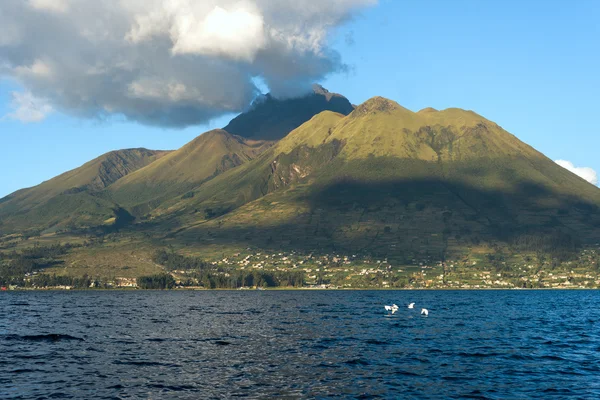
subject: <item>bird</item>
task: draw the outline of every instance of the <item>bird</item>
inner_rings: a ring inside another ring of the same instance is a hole
[[[409,309],[414,309],[414,307],[415,303],[413,302],[414,303],[410,303],[408,306]]]
[[[399,307],[395,304],[394,304],[390,306],[389,305],[385,305],[384,307],[386,311],[391,312],[391,314],[394,314],[397,310],[398,312]]]
[[[429,312],[427,309],[423,308],[421,311],[421,315],[423,315],[428,316]]]

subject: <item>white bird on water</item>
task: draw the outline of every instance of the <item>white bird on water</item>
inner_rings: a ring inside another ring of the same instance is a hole
[[[421,311],[421,315],[423,315],[428,316],[429,312],[427,309],[423,308]]]
[[[393,306],[385,305],[384,307],[386,311],[391,312],[391,314],[393,314],[398,311],[399,307],[395,304],[391,305]]]
[[[415,303],[413,302],[414,303],[410,303],[408,306],[409,309],[414,309],[414,307]]]

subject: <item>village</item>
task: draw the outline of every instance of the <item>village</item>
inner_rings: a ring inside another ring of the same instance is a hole
[[[576,268],[571,261],[558,267],[540,266],[525,263],[506,268],[498,272],[487,262],[473,261],[467,264],[460,261],[434,261],[430,258],[419,261],[413,259],[412,265],[394,265],[385,258],[380,259],[356,255],[329,254],[318,256],[311,254],[305,255],[295,252],[264,253],[260,252],[243,255],[238,253],[212,262],[214,266],[235,268],[241,270],[261,270],[280,271],[299,270],[305,273],[305,288],[359,289],[364,288],[389,289],[474,289],[551,288],[600,288],[600,276],[597,263],[599,251],[587,249],[580,254],[580,262]],[[187,271],[173,271],[183,274]],[[592,268],[596,272],[589,272]]]
[[[177,269],[166,269],[173,284],[167,288],[200,290],[209,288],[246,289],[285,288],[322,290],[333,289],[549,289],[579,289],[600,287],[600,277],[598,263],[600,256],[600,247],[581,250],[577,261],[568,261],[560,264],[547,262],[537,263],[530,259],[517,264],[509,261],[490,261],[494,257],[469,258],[441,261],[428,257],[411,259],[411,264],[359,254],[318,254],[293,251],[269,252],[248,248],[244,251],[204,262],[211,274],[226,280],[240,274],[288,274],[293,273],[302,279],[293,285],[264,281],[257,281],[250,285],[233,283],[225,287],[209,286],[198,278],[198,270],[193,268]],[[26,272],[21,285],[15,284],[1,286],[0,290],[39,289],[125,289],[148,288],[139,284],[139,278],[113,276],[109,278],[87,276],[76,278],[61,276],[50,277],[42,271]]]

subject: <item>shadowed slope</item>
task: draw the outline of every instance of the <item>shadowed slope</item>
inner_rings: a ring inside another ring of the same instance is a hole
[[[523,195],[483,189],[432,178],[374,182],[354,181],[348,180],[321,187],[297,185],[287,190],[274,192],[247,204],[219,218],[189,226],[175,235],[172,242],[201,249],[204,245],[235,244],[273,250],[292,249],[306,251],[374,254],[405,263],[416,257],[433,256],[437,259],[459,257],[474,248],[489,248],[497,245],[519,247],[525,251],[540,250],[536,246],[541,243],[544,250],[553,250],[585,243],[595,243],[599,238],[600,216],[592,204],[565,197],[555,197],[559,208],[540,207],[546,197],[555,194],[534,186],[523,187]],[[397,168],[391,159],[388,168]]]
[[[321,112],[328,110],[345,115],[349,114],[354,109],[345,97],[330,92],[316,84],[312,94],[299,98],[278,100],[274,98],[269,94],[261,98],[254,103],[250,110],[233,119],[224,129],[233,134],[248,138],[264,140],[278,140],[284,137],[290,132]]]

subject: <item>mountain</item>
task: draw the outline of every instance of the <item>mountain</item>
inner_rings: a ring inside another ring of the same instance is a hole
[[[353,105],[342,95],[331,93],[319,85],[314,85],[312,93],[304,97],[288,99],[278,99],[268,94],[257,99],[249,110],[235,118],[223,129],[227,132],[247,138],[262,140],[278,140],[284,137],[290,132],[321,112],[328,110],[346,115],[353,111]]]
[[[205,184],[194,199],[180,199],[166,203],[162,215],[168,211],[177,215],[178,228],[173,240],[192,245],[237,243],[265,248],[289,247],[310,251],[317,249],[350,252],[362,251],[403,259],[427,255],[445,257],[484,247],[503,245],[526,249],[555,247],[600,241],[600,190],[556,164],[494,123],[473,112],[459,109],[410,111],[392,101],[378,97],[365,102],[348,115],[324,112],[311,119],[254,160],[227,172]]]
[[[231,128],[205,133],[175,152],[162,153],[139,150],[129,163],[121,153],[107,155],[32,189],[22,190],[0,201],[1,232],[118,223],[124,243],[134,238],[149,249],[160,243],[203,254],[210,250],[222,256],[225,250],[253,248],[277,251],[288,249],[310,252],[378,255],[404,264],[416,259],[456,259],[471,254],[485,254],[507,248],[529,254],[544,251],[552,252],[600,242],[600,189],[564,169],[493,122],[471,111],[454,108],[439,111],[431,108],[413,112],[388,99],[376,97],[356,107],[339,112],[327,110],[308,117],[300,107],[297,113],[308,119],[278,141],[255,140],[232,134]],[[280,107],[283,101],[268,98],[230,124],[246,125],[246,136],[265,138],[283,134]],[[300,104],[315,97],[338,98],[323,91],[299,100]],[[265,133],[270,120],[277,129]]]
[[[100,192],[123,177],[161,158],[169,153],[165,151],[156,151],[140,148],[109,152],[87,163],[80,167],[62,174],[35,187],[20,190],[0,200],[0,222],[3,230],[24,229],[53,226],[58,227],[65,227],[74,222],[89,224],[98,224],[107,219],[114,217],[114,210],[119,206],[108,200],[96,196]]]
[[[166,200],[180,195],[195,196],[193,191],[207,181],[228,170],[236,167],[254,158],[273,144],[269,142],[249,140],[231,134],[223,130],[214,130],[201,135],[178,150],[143,168],[118,181],[108,189],[111,199],[127,209],[134,214],[138,215],[146,213]]]

